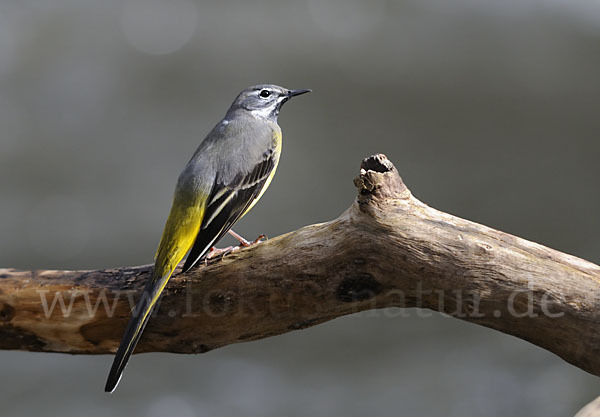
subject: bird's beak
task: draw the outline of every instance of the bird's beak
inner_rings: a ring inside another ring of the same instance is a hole
[[[287,97],[289,98],[307,93],[313,91],[310,89],[299,89],[297,90],[289,90]]]

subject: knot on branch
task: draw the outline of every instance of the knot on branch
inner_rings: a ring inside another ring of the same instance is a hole
[[[0,321],[4,322],[8,322],[12,320],[15,314],[15,309],[10,304],[4,303],[0,303]]]
[[[406,199],[410,197],[410,192],[403,182],[392,162],[383,154],[376,154],[362,160],[361,164],[360,175],[354,179],[354,183],[358,190],[358,200],[359,204],[370,204],[373,200]]]

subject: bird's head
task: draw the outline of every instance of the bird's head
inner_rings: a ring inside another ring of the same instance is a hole
[[[298,90],[290,90],[276,85],[264,84],[250,87],[242,91],[237,97],[230,108],[229,112],[239,110],[246,111],[258,118],[269,119],[276,119],[283,104],[291,98],[312,91],[308,89]]]

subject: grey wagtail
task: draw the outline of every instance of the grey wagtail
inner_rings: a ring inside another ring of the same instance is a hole
[[[176,186],[172,207],[164,229],[156,255],[153,272],[132,314],[113,362],[104,391],[113,392],[121,378],[125,367],[139,340],[161,293],[179,262],[188,254],[182,272],[186,272],[199,261],[206,258],[214,244],[230,231],[231,227],[257,203],[269,185],[275,173],[281,152],[282,134],[277,119],[281,106],[291,98],[312,91],[308,90],[291,90],[275,85],[257,85],[246,89],[238,95],[224,117],[203,140],[181,173]],[[240,239],[241,245],[247,245],[246,240]]]

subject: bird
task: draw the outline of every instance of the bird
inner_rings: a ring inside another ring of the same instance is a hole
[[[282,132],[277,121],[281,106],[292,98],[312,91],[308,89],[292,90],[272,84],[262,84],[249,87],[239,93],[222,119],[206,136],[180,174],[175,189],[172,206],[156,253],[154,267],[140,299],[133,310],[110,370],[105,387],[105,392],[114,392],[122,376],[127,363],[135,348],[151,315],[153,309],[177,265],[187,256],[181,272],[186,272],[209,255],[213,246],[228,232],[239,239],[243,247],[249,243],[229,229],[256,204],[272,181],[280,158],[282,143]]]

